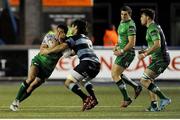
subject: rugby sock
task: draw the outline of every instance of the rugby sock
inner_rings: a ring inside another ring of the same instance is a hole
[[[150,83],[149,88],[148,86],[148,90],[152,91],[154,93],[161,99],[167,99],[167,97],[160,91],[159,87],[154,84],[155,83]]]
[[[118,80],[120,81],[116,82],[116,84],[121,92],[123,96],[125,101],[128,100],[129,100],[130,96],[129,98],[128,94],[126,90],[126,85],[125,84],[122,80]]]
[[[158,106],[158,102],[156,101],[151,101],[151,105],[153,108],[157,108]]]
[[[26,90],[25,92],[21,98],[18,100],[21,102],[27,98],[31,95],[31,92],[29,93],[28,94]]]
[[[31,91],[27,92],[27,90],[26,90],[19,100],[21,102],[30,96],[33,91],[43,83],[44,82],[40,82],[40,80],[38,83],[32,86],[30,87],[32,87]],[[28,86],[28,88],[29,88],[29,87]]]
[[[121,79],[126,83],[133,87],[135,90],[138,86],[138,84],[130,79],[131,78],[127,78],[123,73],[121,76]]]
[[[84,100],[87,98],[87,95],[83,93],[81,89],[78,85],[74,83],[70,83],[69,85],[69,89],[79,96]]]
[[[26,82],[25,80],[21,85],[16,97],[17,100],[20,100],[21,96],[22,97],[26,90],[29,86]]]
[[[93,85],[89,82],[85,83],[84,87],[85,87],[91,97],[92,96],[95,100],[96,98],[96,97],[94,93]]]

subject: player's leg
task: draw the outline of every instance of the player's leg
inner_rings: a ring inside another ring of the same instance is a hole
[[[85,109],[89,110],[95,107],[98,103],[98,101],[94,91],[92,83],[90,81],[97,76],[100,70],[100,63],[89,61],[85,61],[83,62],[84,66],[88,66],[85,68],[84,69],[85,74],[86,72],[86,76],[84,80],[82,81],[81,80],[81,84],[83,82],[84,84],[85,89],[86,89],[89,94],[91,98],[91,102],[90,106],[87,106],[89,107]]]
[[[19,106],[19,101],[20,99],[24,94],[29,86],[35,79],[38,73],[38,68],[36,66],[32,65],[31,66],[28,74],[28,78],[22,83],[21,84],[18,92],[15,99],[10,106],[10,109],[13,111],[17,111]]]
[[[160,75],[160,74],[164,72],[164,71],[168,66],[170,62],[168,58],[166,59],[161,60],[163,59],[161,59],[153,61],[152,62],[148,67],[152,72],[153,70],[152,74],[156,76],[156,77]],[[159,109],[162,110],[168,105],[171,103],[171,99],[166,97],[160,97],[160,100]]]
[[[126,76],[124,75],[126,74],[121,74],[121,77],[123,81],[127,84],[128,84],[134,88],[135,94],[134,98],[136,99],[138,97],[142,90],[142,86],[132,80]]]
[[[168,100],[170,99],[166,96],[164,94],[154,82],[151,81],[156,78],[159,74],[157,74],[151,70],[147,68],[143,74],[143,75],[140,81],[143,86],[155,94],[162,100]],[[151,95],[155,97],[152,93]]]
[[[158,104],[157,95],[150,91],[149,90],[149,94],[151,102],[149,107],[144,110],[147,111],[154,112],[159,111]]]
[[[111,72],[112,77],[113,81],[115,81],[117,86],[121,92],[123,96],[124,99],[121,105],[121,107],[127,107],[130,103],[131,105],[132,101],[128,94],[126,90],[126,85],[122,79],[121,80],[121,76],[120,76],[125,69],[119,65],[115,64],[113,64]]]
[[[77,95],[82,99],[83,103],[82,111],[84,111],[87,105],[89,104],[90,100],[90,96],[87,96],[81,89],[78,84],[78,83],[77,79],[75,79],[78,78],[80,79],[84,77],[82,76],[78,73],[75,71],[74,72],[68,75],[66,81],[65,82],[65,86],[70,90]],[[74,75],[75,76],[77,77],[75,78]]]
[[[149,92],[150,99],[151,103],[150,101],[150,106],[144,110],[147,111],[154,112],[159,111],[158,105],[158,101],[157,96],[156,94],[150,91]],[[153,79],[151,82],[154,83]],[[154,79],[155,79],[155,78],[154,77]]]
[[[90,96],[91,96],[97,106],[98,102],[97,98],[95,94],[93,85],[90,81],[86,82],[87,81],[82,81],[81,83],[87,91]],[[95,106],[95,105],[94,104],[94,106]]]
[[[67,77],[66,81],[65,82],[65,86],[80,97],[83,101],[84,100],[87,98],[87,95],[83,92],[78,84],[77,80],[74,78],[72,74],[69,74]]]
[[[134,51],[130,51],[125,53],[121,56],[118,56],[115,61],[115,65],[116,64],[124,68],[125,69],[129,67],[133,60],[135,56],[135,52]],[[134,88],[135,94],[134,98],[136,99],[139,94],[141,93],[142,89],[142,87],[138,84],[126,76],[124,75],[126,74],[120,74],[122,80],[127,84],[128,84]]]
[[[36,79],[30,84],[28,88],[20,99],[19,101],[22,102],[23,101],[30,96],[33,91],[41,85],[42,85],[42,82],[43,84],[45,80],[41,80],[40,78],[36,77]]]

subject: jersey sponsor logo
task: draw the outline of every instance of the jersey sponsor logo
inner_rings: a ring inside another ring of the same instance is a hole
[[[149,33],[153,36],[157,35],[157,32],[158,31],[154,30]]]
[[[158,72],[162,72],[163,70],[163,68],[161,66],[158,70]]]

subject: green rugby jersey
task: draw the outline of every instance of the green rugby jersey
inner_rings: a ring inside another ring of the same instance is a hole
[[[159,24],[158,26],[156,23],[152,23],[148,26],[146,34],[146,40],[149,48],[153,46],[154,45],[154,41],[159,40],[161,41],[161,47],[157,49],[151,53],[150,53],[152,57],[152,59],[161,59],[166,57],[169,56],[168,49],[167,50],[166,40],[163,32]]]
[[[58,52],[60,53],[53,53],[46,55],[39,55],[41,54],[36,55],[32,61],[33,62],[36,60],[40,62],[41,67],[43,67],[49,70],[50,70],[54,69],[59,59],[62,55],[62,52]],[[51,46],[50,41],[56,40],[55,38],[55,34],[49,33],[44,37],[42,44],[48,44],[46,45]]]
[[[55,53],[57,54],[52,53],[54,54],[44,55],[39,55],[41,54],[36,55],[32,61],[33,63],[35,58],[37,60],[40,62],[40,66],[47,69],[48,70],[53,70],[55,67],[59,59],[62,55],[62,53]],[[35,62],[34,64],[36,64]],[[39,64],[38,62],[37,64]]]
[[[127,21],[121,21],[118,27],[118,45],[120,48],[121,49],[122,49],[127,45],[128,41],[128,36],[131,36],[136,35],[136,26],[133,20],[131,19]]]

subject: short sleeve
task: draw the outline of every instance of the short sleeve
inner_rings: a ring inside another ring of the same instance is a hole
[[[149,33],[151,37],[151,38],[153,41],[158,40],[160,40],[160,35],[158,29],[152,29],[152,31],[151,29]]]
[[[135,25],[130,25],[128,29],[128,36],[136,35],[136,29]]]
[[[42,44],[48,44],[48,41],[54,39],[55,36],[52,34],[46,34],[44,38],[43,39]]]

